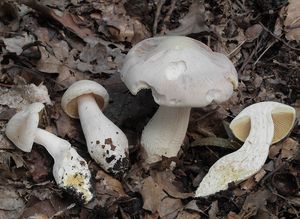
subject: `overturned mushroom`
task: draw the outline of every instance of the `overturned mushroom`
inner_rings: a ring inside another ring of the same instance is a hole
[[[108,103],[109,96],[104,87],[95,82],[87,80],[83,80],[73,83],[64,94],[62,98],[62,107],[69,116],[73,118],[79,118],[80,120],[87,144],[88,150],[92,158],[105,170],[119,176],[123,175],[129,165],[128,150],[128,141],[124,133],[102,113],[101,109],[104,109]]]
[[[281,140],[288,135],[292,128],[295,120],[295,109],[287,105],[275,102],[261,102],[252,105],[246,108],[231,122],[230,127],[237,138],[245,142],[240,149],[219,159],[210,169],[206,176],[202,180],[196,192],[195,197],[204,197],[228,188],[228,183],[238,183],[250,177],[259,171],[266,161],[269,151],[269,146]]]
[[[17,147],[26,152],[30,152],[34,142],[45,147],[54,160],[53,173],[54,178],[58,186],[75,196],[80,198],[80,201],[87,203],[94,197],[90,190],[91,186],[90,181],[91,175],[86,162],[71,146],[69,142],[56,136],[56,135],[42,129],[38,128],[39,118],[39,113],[45,106],[41,103],[33,103],[16,114],[11,118],[7,124],[5,132],[7,136]]]
[[[144,129],[142,134],[141,143],[145,152],[147,163],[153,163],[161,160],[162,156],[169,157],[177,156],[186,133],[190,114],[191,107],[203,107],[208,105],[213,102],[221,103],[230,98],[238,83],[236,70],[230,60],[224,55],[220,53],[214,52],[204,44],[191,38],[179,36],[170,36],[166,37],[156,37],[147,39],[135,45],[128,53],[121,71],[121,78],[127,86],[131,93],[135,95],[142,89],[151,89],[155,101],[160,107]]]

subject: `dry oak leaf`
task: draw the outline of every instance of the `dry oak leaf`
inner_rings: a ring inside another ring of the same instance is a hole
[[[151,211],[153,213],[159,212],[158,213],[161,218],[173,218],[177,215],[179,210],[183,208],[181,201],[182,200],[172,198],[167,195],[164,191],[162,186],[156,182],[155,183],[154,179],[150,176],[143,181],[141,193],[144,201],[143,209]]]
[[[300,40],[300,1],[298,0],[289,0],[289,4],[287,7],[287,14],[286,18],[284,22],[286,34],[285,35],[286,39],[291,40],[295,40],[299,42]]]

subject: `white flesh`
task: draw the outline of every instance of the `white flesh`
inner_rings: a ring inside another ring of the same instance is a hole
[[[172,107],[160,106],[155,114],[149,122],[145,127],[142,134],[141,143],[143,147],[146,154],[146,163],[153,163],[161,160],[162,156],[169,157],[173,157],[177,156],[184,139],[188,125],[191,107]]]
[[[79,197],[86,203],[90,201],[93,197],[93,196],[90,190],[91,188],[90,180],[91,176],[88,166],[85,160],[73,149],[68,141],[64,140],[49,132],[42,129],[38,128],[36,132],[34,142],[43,146],[44,146],[49,153],[54,159],[53,174],[55,180],[59,187],[61,187],[69,191],[69,192],[73,192]]]
[[[240,149],[232,153],[221,158],[212,166],[207,174],[203,179],[196,191],[195,197],[204,197],[228,188],[228,183],[232,182],[237,183],[247,179],[259,171],[266,161],[269,151],[269,146],[271,145],[274,133],[274,126],[272,118],[272,111],[277,107],[282,107],[285,105],[272,102],[262,102],[250,106],[242,111],[234,120],[249,116],[251,123],[251,127],[249,135]]]
[[[78,111],[81,124],[85,137],[87,144],[88,150],[92,158],[105,170],[109,172],[116,173],[124,170],[122,166],[122,160],[127,159],[128,151],[128,141],[124,133],[112,122],[104,115],[98,106],[93,96],[94,95],[86,94],[78,97]]]

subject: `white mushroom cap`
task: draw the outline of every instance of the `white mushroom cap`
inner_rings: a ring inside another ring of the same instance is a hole
[[[108,104],[109,96],[105,88],[98,83],[93,81],[87,80],[81,80],[72,84],[67,90],[64,94],[62,98],[61,103],[63,109],[70,117],[75,118],[79,118],[78,111],[78,103],[77,98],[82,95],[87,94],[93,94],[94,97],[100,109],[104,109],[107,105]]]
[[[214,101],[218,103],[226,100],[230,98],[238,83],[237,73],[231,61],[224,55],[220,53],[214,52],[204,44],[191,38],[180,36],[165,36],[150,38],[142,41],[133,47],[127,55],[123,66],[121,70],[121,77],[124,82],[133,95],[137,94],[139,90],[151,88],[154,99],[159,105],[179,107],[202,107],[207,105]]]
[[[36,130],[38,129],[39,117],[39,113],[44,107],[45,106],[41,103],[37,102],[30,105],[25,109],[21,111],[11,118],[7,124],[5,132],[7,136],[17,147],[26,152],[30,152],[32,148],[34,141]]]

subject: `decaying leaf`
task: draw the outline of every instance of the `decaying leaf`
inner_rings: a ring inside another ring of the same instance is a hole
[[[4,32],[17,31],[17,30],[19,27],[19,16],[17,7],[11,2],[1,1],[0,4],[0,32]]]
[[[289,4],[287,7],[287,14],[286,18],[284,22],[286,34],[285,35],[288,40],[295,40],[299,42],[300,40],[300,9],[299,11],[300,5],[300,1],[298,0],[289,0]]]
[[[286,140],[282,142],[281,158],[285,159],[290,160],[297,156],[297,155],[300,151],[300,148],[299,143],[291,138],[287,138]]]
[[[116,4],[106,3],[104,7],[102,7],[102,23],[104,20],[105,24],[100,26],[98,31],[103,33],[107,35],[111,35],[115,40],[120,41],[125,41],[130,42],[134,44],[150,36],[150,32],[146,28],[140,21],[133,17],[128,16],[124,7],[123,4]]]
[[[45,86],[41,84],[37,86],[34,84],[30,84],[28,85],[18,85],[13,87],[9,89],[2,87],[0,87],[0,105],[5,105],[10,107],[11,108],[20,109],[29,104],[35,102],[40,102],[51,105],[51,101],[46,86]]]
[[[32,43],[36,40],[35,39],[33,35],[29,35],[29,34],[25,32],[21,34],[23,35],[17,35],[14,37],[9,38],[5,38],[1,37],[0,39],[2,39],[6,47],[6,49],[8,52],[15,53],[18,55],[20,55],[23,51],[23,47],[28,44]]]
[[[27,1],[23,1],[23,3],[35,10],[41,14],[41,16],[51,17],[52,18],[58,22],[66,28],[74,33],[81,38],[82,38],[93,35],[93,33],[89,28],[82,26],[78,25],[84,23],[79,17],[66,11],[61,11],[54,9],[52,9],[44,5],[38,3],[37,1],[33,0],[25,0]]]
[[[251,216],[255,216],[260,208],[265,208],[265,207],[267,203],[267,199],[270,198],[271,194],[270,191],[266,190],[258,190],[258,191],[247,196],[247,197],[242,208],[242,210],[239,215],[242,218],[250,218]]]
[[[206,20],[205,16],[206,14],[204,6],[204,3],[200,1],[199,2],[195,1],[195,3],[191,4],[189,12],[186,16],[179,21],[180,22],[180,26],[178,28],[171,30],[166,33],[168,35],[186,35],[194,33],[197,33],[205,31],[209,31],[209,29],[207,25],[206,24]]]
[[[5,186],[0,186],[0,218],[7,219],[13,219],[18,218],[21,214],[25,206],[25,205],[22,199],[20,198],[15,189],[7,185],[4,187]]]
[[[193,142],[191,144],[192,147],[201,146],[214,146],[219,147],[236,150],[236,149],[240,148],[240,145],[238,143],[231,140],[222,138],[214,137],[207,137],[205,138],[199,138],[197,139]]]
[[[162,186],[156,182],[155,183],[154,179],[150,176],[145,179],[143,183],[141,192],[144,202],[143,208],[152,212],[153,213],[158,212],[159,216],[162,218],[175,213],[175,217],[176,216],[178,211],[182,208],[182,205],[181,200],[172,198],[167,195],[164,191]]]

